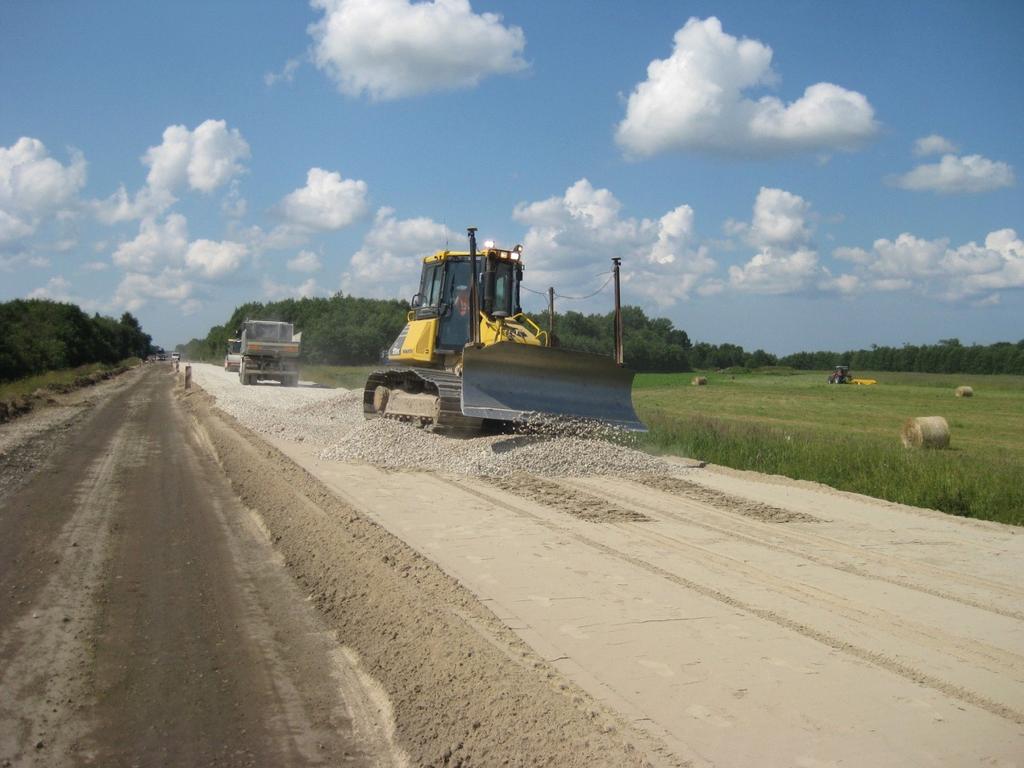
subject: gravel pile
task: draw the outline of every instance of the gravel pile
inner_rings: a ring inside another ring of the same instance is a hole
[[[285,388],[274,384],[241,386],[236,373],[229,373],[214,365],[192,364],[194,381],[216,399],[217,406],[256,432],[298,442],[303,442],[318,446],[331,445],[344,438],[354,425],[363,421],[361,411],[362,393],[358,391],[322,388],[311,385]]]
[[[217,406],[257,432],[322,448],[320,458],[327,460],[360,461],[389,469],[419,469],[454,474],[500,477],[523,473],[545,476],[626,475],[676,474],[675,466],[622,444],[624,435],[616,429],[583,421],[534,418],[516,434],[461,438],[438,435],[405,423],[383,419],[365,420],[362,411],[362,391],[309,387],[285,388],[272,385],[241,386],[237,376],[212,365],[193,364],[193,376],[198,384],[217,399]]]
[[[397,421],[374,419],[356,426],[343,440],[323,450],[320,457],[329,460],[362,461],[390,469],[423,469],[446,473],[499,477],[524,473],[544,476],[639,475],[674,473],[671,465],[647,454],[604,440],[578,436],[524,435],[502,435],[463,439],[444,437]]]

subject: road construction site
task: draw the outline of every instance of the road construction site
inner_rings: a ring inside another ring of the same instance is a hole
[[[292,461],[353,512],[366,518],[433,563],[507,627],[558,675],[581,689],[597,707],[640,735],[635,744],[653,761],[698,765],[1019,765],[1024,749],[1024,541],[1016,529],[883,502],[810,484],[649,456],[621,445],[581,437],[491,436],[460,440],[442,437],[400,423],[362,418],[361,393],[318,389],[244,388],[215,367],[196,366],[196,380],[224,411],[275,448],[274,462]]]
[[[35,455],[30,467],[4,480],[2,585],[13,609],[0,619],[0,758],[16,764],[148,764],[145,755],[169,755],[162,763],[317,765],[1024,766],[1024,543],[1018,529],[888,503],[811,484],[653,456],[579,432],[450,438],[390,420],[363,418],[363,392],[273,385],[245,386],[220,367],[192,364],[194,388],[186,394],[166,366],[151,366],[96,394],[95,412],[0,438],[6,456]],[[24,526],[33,545],[19,552],[12,532]],[[162,478],[148,492],[133,484],[139,477]],[[164,619],[154,605],[177,606]]]

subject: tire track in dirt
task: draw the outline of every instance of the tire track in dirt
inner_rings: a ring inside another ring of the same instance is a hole
[[[634,482],[656,490],[682,496],[733,514],[737,514],[763,522],[778,523],[801,522],[822,522],[821,519],[806,513],[782,508],[732,495],[677,477],[650,475],[639,475],[628,478]]]
[[[944,569],[918,561],[878,554],[866,549],[852,546],[833,538],[790,528],[773,528],[771,541],[747,526],[733,524],[734,515],[716,515],[723,525],[717,525],[709,521],[708,515],[687,514],[676,508],[670,509],[645,503],[631,498],[602,478],[565,479],[566,484],[579,485],[592,492],[596,491],[650,514],[666,517],[707,530],[737,538],[773,551],[782,551],[826,567],[863,578],[890,584],[1009,618],[1024,620],[1024,612],[1004,608],[985,601],[939,589],[910,579],[878,573],[849,562],[843,562],[813,553],[819,550],[836,549],[855,557],[874,561],[878,566],[898,568],[902,571],[916,571],[922,575],[940,578],[950,582],[961,582],[1002,593],[1010,597],[1024,597],[1024,592],[1009,585]],[[640,482],[643,486],[652,488],[671,498],[680,498],[699,504],[703,502],[686,494],[679,494]],[[714,504],[712,511],[701,508],[700,512],[718,512]],[[632,482],[636,478],[624,478]]]
[[[645,528],[633,531],[634,535],[662,546],[667,546],[686,553],[691,562],[699,562],[710,571],[716,571],[724,577],[734,577],[738,574],[762,587],[767,586],[781,596],[787,597],[819,611],[838,615],[853,623],[861,623],[883,630],[896,639],[910,643],[910,647],[924,647],[953,656],[959,661],[984,669],[996,675],[1005,675],[1023,684],[1024,656],[972,639],[949,634],[941,629],[902,619],[888,611],[854,603],[848,598],[830,591],[780,577],[771,571],[750,565],[742,559],[718,553],[712,550]]]
[[[578,488],[564,485],[534,476],[530,476],[524,481],[521,476],[500,476],[496,477],[481,477],[480,479],[498,488],[545,505],[554,507],[575,517],[591,522],[641,522],[650,521],[650,517],[641,512],[614,504],[603,498]]]
[[[515,505],[515,511],[549,530],[570,538],[597,551],[655,575],[669,582],[818,642],[837,651],[871,664],[914,683],[930,688],[946,696],[977,707],[1018,725],[1024,725],[1024,712],[891,657],[845,640],[831,633],[736,597],[716,587],[682,576],[560,524],[551,521],[519,505]],[[459,484],[463,490],[498,505],[508,507],[508,500],[495,496],[490,489],[475,487],[472,481],[460,479]],[[551,498],[556,503],[545,505],[564,512],[555,496]],[[642,531],[643,527],[626,523],[620,523],[634,531]]]
[[[90,663],[93,626],[99,608],[94,599],[109,549],[111,517],[120,499],[119,477],[127,462],[137,467],[146,443],[129,418],[139,409],[140,392],[135,391],[127,404],[125,420],[109,442],[108,450],[92,461],[72,500],[74,511],[55,540],[54,552],[65,553],[56,560],[50,577],[35,599],[36,611],[21,618],[0,640],[0,658],[8,659],[0,680],[6,704],[0,704],[0,752],[24,757],[44,751],[59,766],[74,753],[78,741],[90,727],[77,717],[80,708],[90,695],[87,669]],[[76,670],[71,675],[54,672]]]

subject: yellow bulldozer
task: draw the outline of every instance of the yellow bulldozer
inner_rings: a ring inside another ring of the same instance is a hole
[[[615,353],[613,358],[553,346],[552,334],[538,326],[521,309],[520,290],[524,269],[522,245],[506,251],[486,241],[482,250],[477,249],[476,228],[469,227],[469,252],[439,251],[423,258],[419,291],[414,295],[404,328],[386,354],[386,365],[370,373],[364,387],[364,413],[367,418],[391,418],[412,422],[439,432],[466,435],[499,429],[540,416],[592,420],[629,430],[646,431],[634,410],[630,396],[634,373],[623,366],[622,326],[618,284],[618,259],[614,259],[615,287]]]

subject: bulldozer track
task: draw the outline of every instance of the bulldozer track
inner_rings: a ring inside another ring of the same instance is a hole
[[[367,418],[377,418],[382,416],[374,410],[373,400],[375,387],[382,385],[392,389],[407,389],[412,392],[423,391],[432,392],[440,397],[439,419],[433,424],[437,428],[462,434],[477,434],[483,429],[484,419],[465,416],[462,411],[462,379],[456,374],[441,370],[395,366],[376,370],[370,373],[364,388],[363,410]]]

